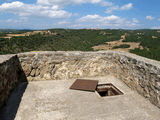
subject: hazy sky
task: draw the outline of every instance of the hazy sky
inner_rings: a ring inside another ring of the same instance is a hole
[[[34,29],[57,28],[112,28],[125,28],[129,29],[146,28],[160,28],[160,0],[18,0],[0,0],[0,28],[23,29]]]

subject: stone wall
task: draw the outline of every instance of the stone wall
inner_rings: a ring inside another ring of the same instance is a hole
[[[131,89],[135,90],[142,95],[148,99],[154,104],[160,108],[160,62],[152,60],[142,57],[127,53],[123,52],[110,51],[102,52],[103,51],[97,52],[61,52],[36,52],[22,53],[17,55],[7,56],[0,56],[0,106],[2,106],[7,99],[12,89],[20,82],[26,81],[26,76],[28,81],[45,80],[51,80],[72,79],[86,77],[113,75],[114,76],[121,80],[128,85]]]
[[[25,75],[21,67],[18,57],[16,55],[10,56],[6,56],[0,55],[0,108],[5,104],[12,90],[16,87],[18,83],[23,82],[26,80]]]
[[[137,91],[142,95],[147,98],[154,104],[159,107],[160,107],[160,62],[137,56],[132,54],[121,52],[109,51],[105,51],[107,52],[36,52],[19,54],[18,56],[21,62],[22,67],[29,81],[42,80],[51,80],[70,79],[82,77],[84,77],[105,76],[109,74],[113,75],[121,80],[125,83],[131,88]]]

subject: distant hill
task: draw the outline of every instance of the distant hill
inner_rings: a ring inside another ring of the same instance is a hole
[[[20,29],[22,30],[14,29],[0,29],[0,32],[15,32],[13,33],[20,32],[27,32],[32,31],[34,30],[26,29]]]
[[[22,52],[33,51],[72,51],[76,50],[83,51],[94,51],[94,46],[107,46],[109,46],[105,48],[108,48],[116,50],[123,50],[128,49],[126,50],[130,52],[142,56],[157,60],[160,60],[160,30],[153,30],[145,29],[137,30],[107,29],[56,29],[40,30],[36,31],[30,30],[16,30],[4,29],[0,29],[0,54],[9,54]],[[11,34],[12,37],[8,38],[4,38],[9,35],[7,34]],[[100,47],[98,47],[100,48],[95,50],[104,50]],[[125,36],[125,39],[121,39],[122,36]],[[134,46],[136,47],[132,47],[132,42]],[[34,34],[29,34],[32,33]],[[115,42],[110,42],[113,41]],[[112,46],[109,45],[111,44]]]

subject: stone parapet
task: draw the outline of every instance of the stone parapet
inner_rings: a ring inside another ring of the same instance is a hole
[[[123,52],[113,51],[86,52],[74,51],[75,52],[56,51],[58,52],[48,51],[45,52],[35,52],[21,53],[17,55],[21,66],[26,76],[28,81],[45,80],[50,80],[73,79],[87,77],[101,76],[112,75],[123,81],[126,84],[132,89],[137,91],[138,93],[142,95],[148,99],[154,104],[160,108],[160,62],[158,61],[152,60],[132,54]],[[1,67],[3,72],[4,67]],[[6,59],[8,58],[3,57]]]

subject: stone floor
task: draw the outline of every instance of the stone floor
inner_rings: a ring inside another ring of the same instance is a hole
[[[153,105],[147,100],[130,89],[123,83],[112,76],[108,76],[102,77],[93,78],[100,81],[99,83],[112,83],[124,93],[124,95],[113,96],[109,97],[102,97],[98,96],[95,92],[90,92],[74,90],[70,90],[69,88],[74,81],[75,80],[66,80],[46,81],[30,82],[27,87],[24,93],[21,101],[17,108],[16,113],[13,108],[16,103],[14,99],[18,97],[18,92],[22,91],[24,84],[20,85],[11,96],[8,102],[6,107],[0,113],[2,116],[0,119],[9,120],[15,119],[16,120],[160,120],[160,109],[159,109]],[[15,115],[12,114],[15,113]]]

